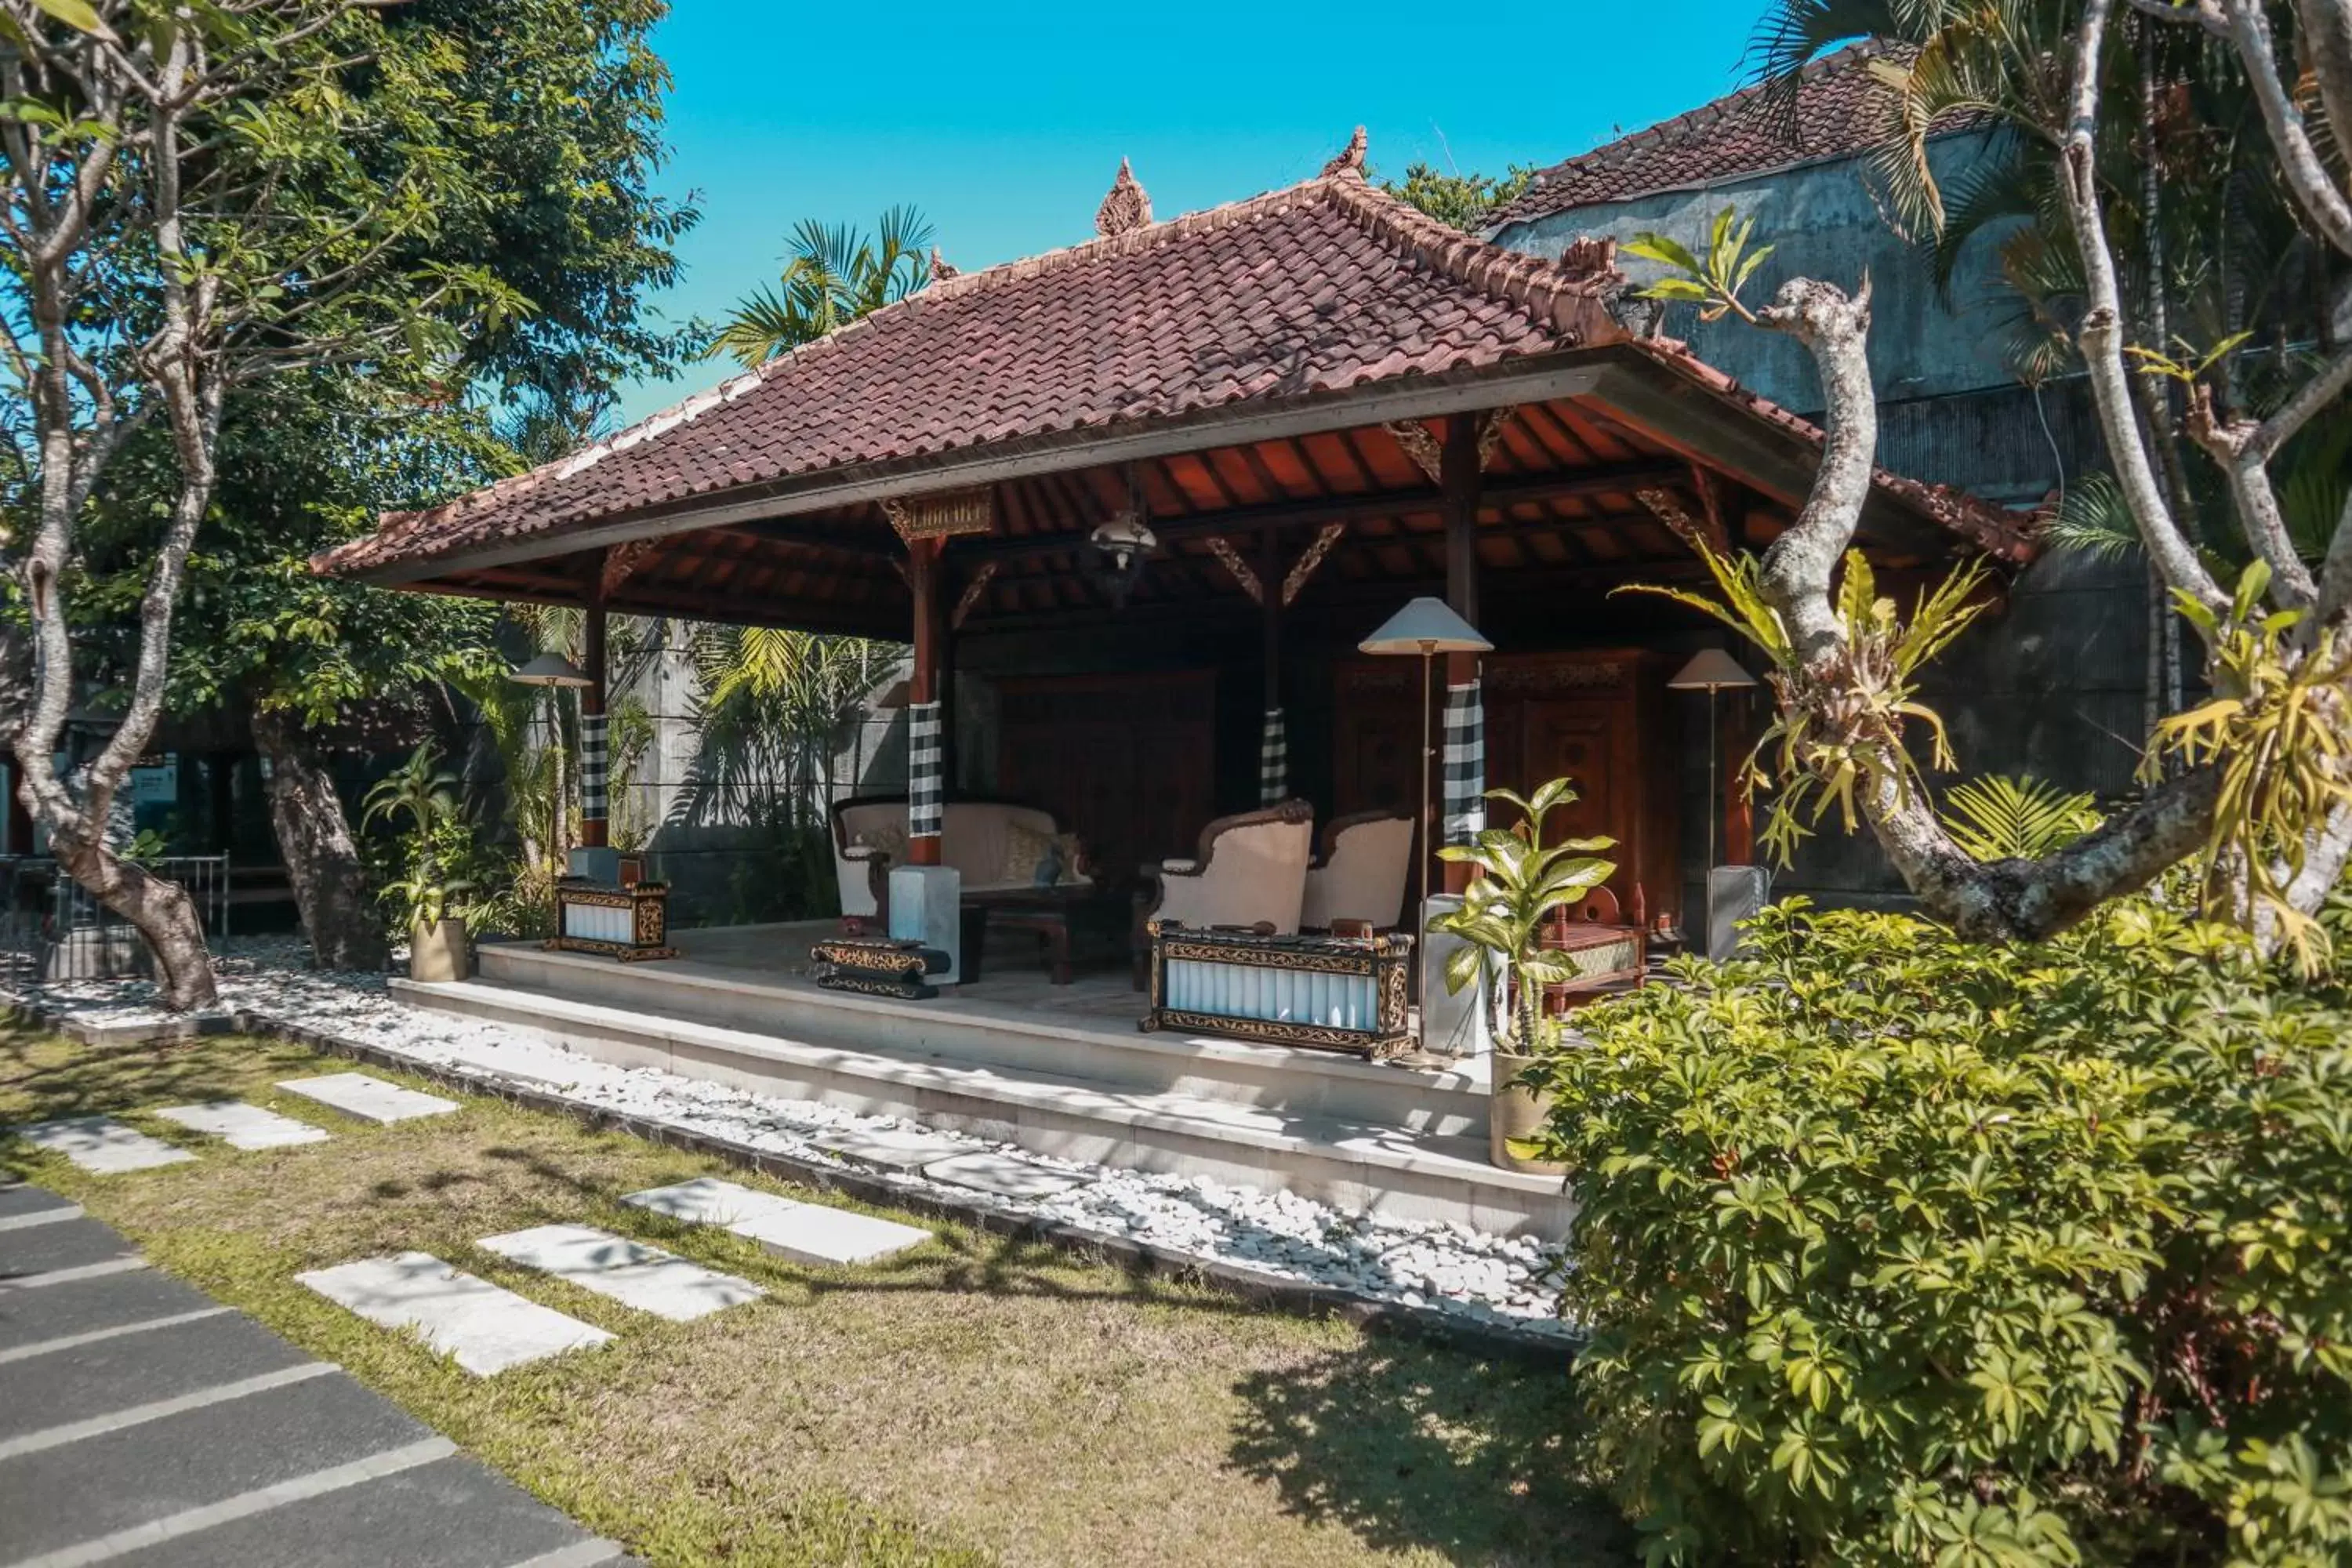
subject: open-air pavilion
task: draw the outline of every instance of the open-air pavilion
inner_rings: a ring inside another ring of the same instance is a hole
[[[1808,489],[1821,435],[1654,335],[1603,244],[1573,247],[1559,262],[1503,251],[1446,228],[1366,183],[1360,143],[1305,184],[1159,224],[1123,168],[1089,243],[978,272],[941,276],[918,293],[563,460],[383,526],[317,561],[319,571],[415,590],[585,610],[590,680],[601,683],[602,617],[615,611],[851,633],[912,642],[909,861],[939,859],[937,802],[985,795],[1040,806],[1079,838],[1107,896],[1122,895],[1141,863],[1189,854],[1212,819],[1297,796],[1322,821],[1415,805],[1423,783],[1422,677],[1413,660],[1365,658],[1356,645],[1412,596],[1437,595],[1496,648],[1446,658],[1439,682],[1490,784],[1520,789],[1570,774],[1583,795],[1564,828],[1618,838],[1618,898],[1654,917],[1696,910],[1712,816],[1721,861],[1748,857],[1745,817],[1707,766],[1706,704],[1668,692],[1668,677],[1717,636],[1663,601],[1610,591],[1704,575],[1687,539],[1760,549],[1790,522]],[[1318,1061],[1268,1047],[1244,1047],[1167,1041],[1138,1038],[1123,972],[1055,994],[1028,974],[897,1009],[815,992],[798,977],[807,934],[676,933],[684,961],[619,967],[574,954],[485,951],[485,983],[442,1002],[549,1019],[557,1000],[929,1064],[871,1100],[989,1121],[1041,1144],[1182,1163],[1222,1138],[1235,1169],[1353,1161],[1351,1181],[1467,1206],[1505,1227],[1556,1221],[1557,1181],[1494,1171],[1471,1186],[1476,1068]],[[2032,549],[2022,520],[1958,495],[1881,474],[1865,510],[1861,544],[1897,584],[1973,551],[2015,563]],[[975,1086],[935,1078],[977,1060],[993,1078],[1114,1088],[1110,1116],[971,1100]],[[645,1024],[621,1047],[723,1074],[768,1070]],[[1471,787],[1449,769],[1444,819],[1458,836]],[[775,1081],[826,1090],[828,1068],[803,1062]],[[576,1040],[628,1031],[585,1016],[561,1025]],[[1024,1005],[1038,1026],[1011,1044]]]

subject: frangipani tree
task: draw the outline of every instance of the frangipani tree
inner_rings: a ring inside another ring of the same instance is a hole
[[[1905,748],[1906,727],[1925,718],[1871,650],[1942,640],[1958,609],[1954,583],[1922,599],[1908,620],[1862,582],[1851,551],[1876,446],[1876,405],[1867,360],[1870,285],[1790,279],[1767,306],[1742,300],[1763,252],[1725,215],[1703,255],[1653,236],[1631,248],[1674,269],[1655,291],[1794,337],[1809,350],[1823,386],[1826,435],[1817,481],[1794,523],[1758,562],[1715,563],[1724,614],[1770,658],[1785,745],[1774,759],[1783,785],[1847,799],[1927,911],[1974,939],[2031,940],[2050,935],[2193,855],[2206,857],[2219,910],[2307,955],[2320,935],[2310,916],[2342,876],[2352,846],[2352,500],[2316,564],[2302,559],[2284,531],[2273,464],[2287,443],[2352,387],[2352,343],[2328,340],[2326,323],[2352,318],[2352,214],[2340,151],[2352,138],[2352,0],[2133,0],[2129,7],[2157,23],[2198,28],[2211,44],[2206,68],[2235,71],[2262,107],[2269,171],[2328,260],[2329,294],[2303,313],[2321,336],[2278,354],[2266,403],[2246,401],[2234,363],[2248,345],[2226,341],[2194,353],[2137,339],[2105,214],[2118,195],[2100,155],[2116,135],[2101,96],[2116,34],[2116,0],[1870,5],[1796,0],[1826,38],[1875,12],[1923,37],[1940,69],[1984,89],[1970,102],[2023,115],[2030,93],[1996,100],[1990,84],[2005,70],[2052,82],[2063,118],[2042,141],[2084,288],[2071,343],[2085,367],[2121,493],[2149,559],[2203,643],[2213,700],[2162,721],[2150,738],[2147,791],[2094,831],[2040,859],[1977,860],[1940,823]],[[2224,477],[2246,569],[2231,574],[2188,528],[2165,477],[2166,387],[2175,387],[2179,433]],[[2291,25],[2315,89],[2284,74],[2274,28]],[[1924,148],[1935,114],[1901,114],[1898,132]]]

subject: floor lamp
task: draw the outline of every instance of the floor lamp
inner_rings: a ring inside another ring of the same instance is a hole
[[[1434,656],[1439,653],[1491,651],[1493,645],[1438,597],[1416,597],[1359,645],[1362,653],[1379,656],[1419,656],[1422,661],[1422,723],[1420,835],[1414,927],[1417,951],[1425,954],[1429,864],[1433,850],[1430,831],[1430,774],[1433,751],[1431,735],[1432,685]],[[1425,1030],[1428,1008],[1425,995],[1420,1014]]]
[[[1712,647],[1695,655],[1667,683],[1669,689],[1685,690],[1705,689],[1708,698],[1707,830],[1706,884],[1711,891],[1717,858],[1717,827],[1722,809],[1722,789],[1718,779],[1717,694],[1723,689],[1753,688],[1758,682],[1726,651]]]

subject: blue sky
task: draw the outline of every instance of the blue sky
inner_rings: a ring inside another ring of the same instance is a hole
[[[1472,173],[1556,161],[1701,102],[1737,84],[1742,46],[1766,0],[1650,0],[1635,5],[1447,5],[1198,4],[1181,9],[1033,4],[1008,22],[1002,8],[905,3],[874,13],[808,13],[768,0],[676,0],[655,41],[677,78],[668,114],[674,155],[662,182],[673,196],[695,192],[705,216],[682,245],[683,281],[656,303],[666,317],[715,316],[752,285],[774,277],[785,233],[803,216],[868,226],[893,203],[913,203],[934,223],[944,255],[968,270],[1084,239],[1121,155],[1128,156],[1162,218],[1309,177],[1360,122],[1368,126],[1374,173],[1397,178],[1416,159]],[[619,413],[634,420],[726,374],[705,363],[677,381],[633,388]]]

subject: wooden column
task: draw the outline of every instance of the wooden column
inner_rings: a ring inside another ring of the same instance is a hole
[[[908,582],[913,602],[913,649],[909,692],[909,865],[936,866],[942,864],[941,840],[936,827],[917,834],[915,818],[926,790],[943,794],[945,784],[936,729],[925,757],[924,732],[928,724],[940,724],[945,634],[939,603],[941,539],[909,540]]]
[[[1446,604],[1473,627],[1478,625],[1476,523],[1480,480],[1478,441],[1479,416],[1475,412],[1447,416],[1441,447],[1440,482],[1445,531]],[[1479,680],[1479,659],[1475,653],[1450,653],[1445,656],[1445,683],[1449,688]],[[1444,891],[1458,895],[1467,889],[1474,869],[1462,862],[1443,863]]]
[[[582,846],[593,848],[608,846],[608,751],[606,727],[606,612],[601,586],[593,593],[583,613],[583,658],[588,684],[580,689],[581,739]]]
[[[1282,584],[1285,577],[1277,531],[1268,528],[1262,536],[1259,574],[1261,584],[1263,681],[1260,805],[1275,805],[1291,794],[1287,765],[1286,719],[1283,708],[1281,668]]]

